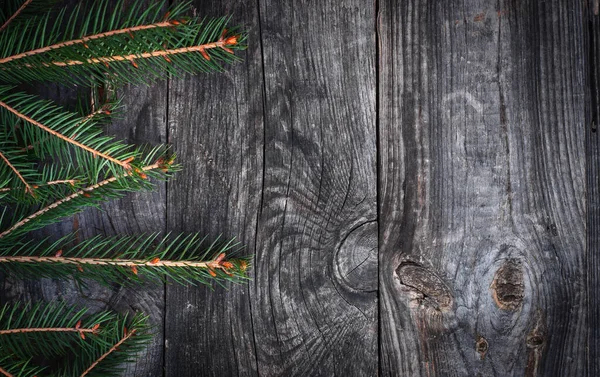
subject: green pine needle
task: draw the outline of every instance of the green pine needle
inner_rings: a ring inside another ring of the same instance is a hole
[[[89,315],[86,309],[79,310],[63,303],[24,304],[17,303],[0,308],[0,367],[16,376],[30,376],[36,373],[40,373],[63,376],[80,376],[86,371],[88,376],[118,376],[122,369],[122,364],[129,361],[147,346],[151,336],[146,317],[138,314],[130,318],[126,315],[120,315],[110,311],[104,311]],[[38,360],[43,360],[46,367],[40,367],[35,365]]]
[[[13,241],[0,239],[0,270],[19,278],[61,278],[92,279],[108,285],[115,284],[126,286],[140,283],[145,280],[170,281],[186,285],[204,284],[211,286],[214,282],[224,287],[226,282],[239,283],[248,280],[247,269],[250,261],[243,257],[236,257],[239,245],[233,241],[223,242],[216,240],[210,244],[198,234],[167,236],[161,239],[155,235],[105,237],[97,236],[77,244],[73,245],[74,235],[64,237],[54,242],[25,240]]]
[[[222,72],[225,64],[230,64],[240,59],[233,54],[234,50],[244,49],[246,36],[240,33],[237,27],[228,26],[229,19],[225,17],[201,20],[183,17],[189,10],[189,4],[179,4],[164,12],[164,2],[144,8],[139,3],[127,11],[122,0],[111,9],[109,0],[101,0],[93,3],[90,7],[78,6],[70,12],[63,11],[56,15],[52,13],[31,18],[25,28],[10,27],[0,35],[0,81],[11,83],[34,81],[46,81],[86,85],[90,85],[90,78],[119,85],[126,83],[147,83],[173,75],[179,78],[183,73],[210,72]],[[31,25],[42,25],[43,35]],[[67,25],[66,31],[61,29],[60,25]]]
[[[167,147],[137,147],[105,135],[103,128],[120,108],[120,102],[105,93],[128,83],[149,84],[155,80],[204,72],[219,72],[239,59],[234,52],[245,48],[246,34],[229,25],[230,18],[201,19],[185,16],[191,13],[189,2],[168,7],[166,1],[147,6],[140,1],[126,7],[125,1],[99,0],[71,8],[55,9],[55,0],[0,0],[0,178],[0,272],[16,278],[72,278],[83,283],[90,279],[109,285],[129,286],[150,281],[165,281],[191,285],[204,284],[208,286],[247,282],[249,258],[236,256],[239,247],[235,242],[207,241],[196,234],[160,237],[156,235],[96,237],[79,242],[73,233],[57,240],[36,240],[30,233],[90,207],[98,207],[107,200],[121,197],[128,192],[153,188],[154,182],[166,179],[179,169]],[[19,376],[45,375],[66,376],[119,376],[121,366],[143,349],[151,337],[146,318],[140,315],[129,318],[108,311],[92,315],[64,304],[6,305],[0,309],[0,374]],[[89,96],[81,100],[74,112],[22,91],[22,84],[33,81],[78,85],[88,90]]]

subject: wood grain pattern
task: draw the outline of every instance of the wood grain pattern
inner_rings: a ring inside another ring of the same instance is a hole
[[[377,268],[375,82],[376,44],[374,28],[375,16],[374,2],[345,1],[341,7],[336,1],[302,2],[286,2],[261,0],[261,26],[263,39],[266,96],[265,137],[265,166],[262,203],[257,238],[253,307],[260,375],[281,376],[375,375],[377,371]]]
[[[206,17],[235,16],[231,23],[248,25],[250,29],[248,42],[252,47],[239,55],[244,60],[221,74],[202,75],[172,81],[169,91],[169,140],[184,168],[168,186],[168,227],[171,231],[198,232],[212,240],[220,236],[224,239],[236,238],[245,248],[240,252],[254,255],[256,224],[261,192],[263,160],[263,84],[257,7],[254,1],[225,2],[215,1],[195,1],[195,14]],[[257,372],[250,295],[251,285],[228,286],[228,290],[218,287],[213,290],[206,287],[184,287],[170,284],[167,288],[166,339],[166,356],[165,373],[169,376],[255,376]]]
[[[587,70],[590,93],[584,128],[586,139],[586,190],[587,212],[587,260],[586,267],[587,283],[586,287],[587,293],[587,309],[588,321],[587,344],[588,350],[587,354],[588,376],[600,375],[600,322],[600,143],[598,131],[600,108],[600,3],[596,0],[589,0],[585,9],[587,17],[583,19],[588,25],[587,45],[588,61]]]
[[[140,309],[150,314],[158,333],[150,349],[123,375],[130,376],[591,376],[600,375],[600,220],[598,115],[600,111],[600,1],[476,0],[278,1],[274,0],[194,1],[194,13],[200,16],[234,15],[233,22],[249,28],[248,51],[239,55],[245,60],[223,74],[192,76],[147,88],[128,87],[123,93],[128,99],[126,116],[108,131],[134,142],[170,142],[185,169],[155,193],[135,195],[106,205],[106,212],[90,211],[45,231],[59,235],[78,227],[84,235],[153,231],[196,232],[225,239],[234,237],[246,247],[240,252],[255,256],[251,283],[226,289],[170,285],[131,290],[91,288],[81,293],[61,282],[4,282],[0,300],[61,297],[94,308]],[[72,92],[51,92],[52,96],[69,103]]]
[[[584,77],[586,57],[579,38],[583,31],[581,2],[495,1],[466,0],[449,2],[423,1],[382,1],[380,12],[381,55],[380,90],[380,310],[382,375],[438,376],[449,375],[584,375],[586,370],[585,334],[587,327],[585,308],[585,190]]]

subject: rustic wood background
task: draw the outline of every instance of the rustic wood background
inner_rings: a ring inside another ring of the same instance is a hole
[[[197,0],[194,4],[198,15],[217,16],[229,14],[249,29],[249,49],[240,55],[245,59],[227,73],[165,81],[150,87],[123,89],[127,113],[108,130],[131,141],[172,144],[185,171],[153,193],[137,194],[106,205],[104,212],[88,211],[45,232],[58,233],[79,229],[86,235],[162,231],[190,231],[238,238],[254,258],[251,284],[226,289],[169,285],[136,289],[74,288],[70,282],[4,280],[3,299],[64,299],[99,309],[140,310],[150,314],[158,336],[125,376],[600,376],[600,143],[596,127],[600,110],[600,21],[598,0],[385,0],[365,1]],[[69,100],[69,91],[56,90],[49,94]]]

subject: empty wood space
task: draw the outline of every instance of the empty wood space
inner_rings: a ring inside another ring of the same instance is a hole
[[[49,235],[81,229],[82,235],[153,232],[200,232],[212,237],[236,238],[254,258],[251,283],[228,289],[157,284],[138,289],[78,288],[69,282],[4,280],[2,300],[63,299],[100,309],[136,310],[149,313],[157,335],[148,350],[128,369],[127,376],[600,376],[600,142],[596,130],[600,108],[600,21],[598,0],[569,1],[555,0],[321,0],[195,0],[196,14],[210,16],[230,15],[249,30],[249,48],[240,55],[244,60],[225,73],[166,80],[150,87],[128,87],[121,91],[128,111],[108,131],[135,143],[171,143],[184,170],[154,193],[140,193],[106,205],[103,212],[90,210],[46,231]],[[46,94],[69,99],[67,90]]]

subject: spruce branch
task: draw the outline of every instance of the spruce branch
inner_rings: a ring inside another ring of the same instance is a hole
[[[22,241],[0,242],[0,269],[16,276],[27,278],[32,276],[58,278],[72,277],[93,279],[103,283],[125,285],[137,284],[143,280],[170,280],[182,284],[207,284],[229,282],[238,283],[248,279],[247,270],[249,263],[247,259],[236,256],[236,244],[232,241],[223,244],[217,240],[210,244],[205,244],[205,239],[196,234],[173,236],[166,236],[160,240],[156,234],[151,236],[99,237],[91,238],[73,246],[71,242],[75,234],[48,244],[43,241]]]
[[[143,179],[147,179],[147,176],[144,172],[161,169],[162,170],[169,169],[170,164],[166,164],[162,159],[153,164],[144,166],[136,170],[130,170],[130,172],[120,176],[113,176],[95,184],[84,188],[73,193],[37,211],[16,223],[8,229],[0,233],[0,238],[5,237],[24,225],[40,216],[41,216],[52,210],[57,208],[68,202],[79,197],[84,196],[89,197],[93,191],[110,184],[120,179],[136,175]]]
[[[124,337],[121,339],[108,350],[103,354],[88,367],[80,376],[83,377],[90,373],[96,366],[114,352],[124,343],[131,337],[136,334],[137,329],[133,329],[130,331],[125,333]]]
[[[7,28],[10,23],[27,7],[33,0],[26,0],[21,6],[9,19],[4,22],[2,26],[0,26],[0,32]]]
[[[29,327],[13,329],[5,330],[0,330],[0,335],[15,334],[31,333],[40,332],[75,332],[80,334],[89,333],[97,333],[99,325],[98,324],[98,328],[95,324],[92,328],[80,328],[76,327],[72,328],[51,328],[53,327],[45,328],[31,328]]]
[[[14,173],[23,183],[25,186],[26,192],[34,196],[32,187],[30,185],[25,179],[21,173],[14,167],[5,155],[1,152],[0,153],[0,157],[3,161]]]
[[[59,21],[68,24],[66,31],[51,27],[45,42],[41,45],[25,35],[14,35],[10,42],[19,48],[2,48],[2,37],[0,33],[0,79],[9,82],[29,81],[38,80],[90,85],[89,77],[118,84],[129,83],[147,83],[168,74],[181,77],[181,72],[193,73],[223,70],[223,64],[231,64],[239,59],[232,53],[238,49],[244,49],[246,36],[228,25],[229,19],[223,18],[201,20],[182,16],[190,10],[189,4],[180,4],[170,8],[165,16],[161,6],[152,5],[146,9],[136,6],[124,17],[124,5],[121,0],[111,13],[107,11],[107,0],[98,0],[88,10],[78,6],[69,16],[65,13],[58,15]],[[101,20],[96,19],[94,12],[110,13]],[[74,22],[84,25],[80,33],[75,33]],[[36,22],[43,24],[49,21],[43,17]]]
[[[92,154],[92,155],[101,157],[118,165],[119,165],[128,170],[132,167],[127,162],[121,161],[109,155],[75,140],[71,137],[66,136],[58,132],[13,108],[4,102],[0,101],[0,107],[4,108],[18,117],[56,137],[82,149]]]
[[[118,374],[122,363],[128,361],[146,346],[151,337],[146,317],[138,314],[130,318],[126,315],[120,315],[110,311],[104,311],[89,315],[86,309],[79,310],[72,306],[57,302],[48,303],[3,305],[0,309],[0,348],[3,352],[0,356],[0,365],[6,373],[21,376],[30,376],[42,370],[53,375],[70,376],[88,375],[94,369],[94,375],[111,376]],[[33,369],[32,360],[42,357],[48,363],[49,367]]]
[[[10,56],[0,59],[0,64],[2,64],[27,57],[29,57],[47,52],[69,46],[80,44],[84,46],[88,46],[86,42],[121,34],[127,34],[133,38],[133,33],[142,30],[167,27],[171,27],[175,25],[174,21],[166,21],[148,25],[142,25],[105,32],[87,36],[81,38],[58,43],[33,50],[28,51]]]
[[[204,59],[211,60],[211,56],[206,51],[212,49],[219,48],[233,55],[232,47],[237,45],[238,36],[232,36],[225,39],[223,35],[218,41],[196,46],[187,47],[183,47],[175,49],[166,50],[162,50],[125,55],[116,55],[105,57],[91,58],[84,61],[76,60],[57,62],[43,63],[44,66],[56,65],[61,67],[77,65],[106,63],[129,61],[135,68],[139,68],[136,62],[136,59],[144,59],[152,57],[163,57],[167,59],[172,55],[196,52],[201,53]],[[26,66],[29,68],[32,66]]]

